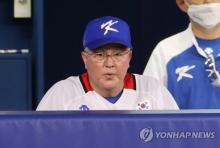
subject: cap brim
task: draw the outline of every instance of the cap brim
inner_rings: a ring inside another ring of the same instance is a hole
[[[118,40],[114,39],[109,39],[109,37],[106,41],[106,39],[102,40],[104,39],[100,40],[97,40],[87,45],[87,48],[91,49],[95,49],[101,46],[111,43],[116,43],[121,44],[131,49],[132,49],[132,48],[131,44],[124,41],[119,40],[117,39]]]

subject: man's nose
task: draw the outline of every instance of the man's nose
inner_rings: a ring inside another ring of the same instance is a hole
[[[106,67],[113,67],[114,65],[114,61],[112,55],[106,55],[104,64],[105,64]]]

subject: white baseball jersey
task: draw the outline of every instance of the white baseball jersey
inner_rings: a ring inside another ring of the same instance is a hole
[[[169,110],[178,109],[178,107],[166,88],[156,80],[150,77],[143,76],[136,74],[127,74],[125,78],[124,88],[122,94],[116,103],[113,104],[97,93],[93,90],[90,84],[87,73],[85,73],[80,76],[72,76],[55,84],[45,95],[36,110],[164,110]]]

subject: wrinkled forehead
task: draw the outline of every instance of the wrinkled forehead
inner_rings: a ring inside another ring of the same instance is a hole
[[[102,51],[111,50],[124,51],[128,49],[129,48],[124,45],[116,43],[108,43],[110,44],[106,44],[95,49],[92,50],[95,52],[101,51],[100,52]]]

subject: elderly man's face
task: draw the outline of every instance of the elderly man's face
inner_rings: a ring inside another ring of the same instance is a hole
[[[128,49],[122,45],[118,44],[108,44],[101,47],[91,51],[86,51],[82,52],[82,57],[83,59],[89,75],[89,79],[92,86],[95,89],[107,91],[112,91],[110,90],[118,89],[124,85],[124,78],[126,74],[129,67],[129,63],[131,59],[132,55],[132,52]]]

